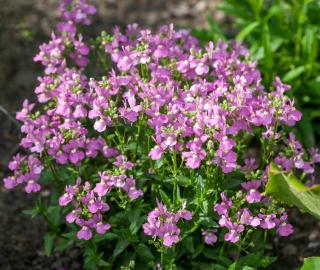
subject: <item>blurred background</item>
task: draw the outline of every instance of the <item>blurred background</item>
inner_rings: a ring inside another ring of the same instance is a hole
[[[234,38],[245,43],[250,50],[253,58],[259,61],[259,66],[266,86],[270,85],[275,75],[279,75],[285,82],[292,85],[292,91],[288,94],[294,98],[297,106],[303,113],[304,117],[295,131],[305,146],[309,147],[319,145],[320,137],[320,0],[144,0],[88,0],[98,8],[89,32],[94,35],[104,30],[111,30],[115,25],[124,26],[129,23],[136,22],[143,26],[155,29],[162,24],[174,23],[176,27],[192,29],[194,35],[203,41]],[[13,153],[18,149],[19,127],[14,119],[15,111],[21,108],[22,101],[26,98],[35,100],[33,92],[37,82],[37,76],[42,74],[41,65],[32,61],[40,44],[47,41],[59,17],[59,0],[0,0],[0,180],[5,172],[8,160]],[[41,219],[31,220],[20,212],[31,203],[31,198],[19,191],[6,191],[0,185],[0,269],[67,269],[62,267],[67,264],[70,269],[82,269],[77,261],[80,253],[77,249],[67,254],[55,254],[51,259],[44,256],[42,237],[45,231],[45,224]],[[303,215],[292,209],[291,218],[296,230],[294,236],[276,243],[272,254],[281,257],[274,269],[290,269],[298,266],[305,256],[319,255],[320,243],[320,223],[307,215]]]

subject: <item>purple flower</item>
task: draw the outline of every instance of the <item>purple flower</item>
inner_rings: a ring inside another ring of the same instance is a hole
[[[74,209],[76,210],[72,210],[72,213],[71,211],[68,215],[67,213],[66,219],[68,223],[74,223],[76,220],[77,219],[79,218],[82,211],[81,209]]]
[[[253,227],[256,227],[260,225],[260,219],[257,217],[253,217],[249,209],[245,208],[244,208],[240,217],[240,222],[245,225],[249,225]]]
[[[292,234],[294,230],[293,231],[293,226],[290,224],[285,223],[281,223],[278,227],[277,230],[278,235],[281,236],[286,237]]]
[[[26,187],[25,185],[25,191],[28,193],[37,192],[41,189],[39,184],[36,182],[34,181],[36,180],[30,180],[27,183]]]
[[[160,159],[163,153],[163,151],[160,147],[160,146],[157,145],[153,148],[152,148],[148,155],[149,155],[149,156],[152,160],[156,160]]]
[[[154,55],[155,59],[164,58],[168,56],[169,55],[169,51],[167,47],[162,44],[160,44],[154,52]]]
[[[12,189],[18,185],[14,176],[10,176],[8,177],[7,177],[3,179],[4,185],[5,188],[8,189]]]
[[[257,216],[259,217],[261,221],[260,223],[260,227],[264,229],[272,229],[276,227],[276,216],[273,214],[266,215],[260,214]]]
[[[177,224],[180,219],[190,220],[192,217],[192,213],[184,209],[184,207],[176,213],[170,212],[167,209],[162,203],[158,201],[157,204],[157,208],[151,211],[148,215],[147,222],[143,224],[143,229],[145,234],[156,238],[156,237],[160,238],[164,246],[170,247],[179,241],[180,230]]]
[[[105,234],[107,230],[108,231],[111,227],[111,225],[109,224],[103,224],[102,222],[98,222],[100,223],[97,223],[96,228],[97,233],[100,234]]]
[[[225,241],[230,241],[228,242],[234,243],[238,242],[240,238],[240,236],[239,236],[242,231],[244,231],[244,227],[245,226],[234,223],[229,223],[229,225],[227,225],[227,227],[229,230],[230,231],[226,233],[224,237]]]
[[[81,240],[81,239],[86,240],[90,240],[92,237],[92,232],[87,226],[83,226],[80,231],[77,232],[77,238]]]
[[[201,62],[200,61],[197,65],[197,67],[195,69],[196,74],[200,76],[207,74],[209,72],[209,68],[205,63]]]
[[[242,188],[246,190],[247,192],[246,200],[250,203],[259,202],[261,201],[261,194],[256,190],[261,186],[261,182],[258,180],[251,180],[253,181],[246,182],[241,184]]]
[[[216,234],[217,230],[212,229],[210,230],[206,230],[202,232],[202,236],[204,237],[204,242],[209,245],[212,245],[217,242],[217,238],[218,239]]]
[[[220,196],[221,196],[222,202],[220,203],[216,203],[214,207],[214,211],[218,213],[218,215],[227,215],[228,210],[232,205],[232,203],[225,194],[223,191]]]

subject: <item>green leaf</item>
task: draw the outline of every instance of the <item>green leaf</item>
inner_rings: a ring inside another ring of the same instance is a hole
[[[240,31],[240,33],[236,36],[236,40],[239,42],[243,41],[254,29],[260,25],[260,23],[258,22],[253,22],[249,24],[246,27]]]
[[[272,163],[269,170],[269,179],[268,183],[266,187],[266,194],[272,196],[286,204],[293,205],[297,207],[302,211],[307,212],[316,217],[320,219],[320,185],[315,185],[310,188],[306,186],[292,174],[286,174],[282,172],[276,164]]]
[[[264,50],[264,60],[266,67],[269,71],[272,69],[273,65],[273,57],[271,44],[271,40],[269,27],[270,26],[266,23],[263,24],[262,35],[262,43]],[[268,78],[269,81],[272,78]],[[270,77],[270,74],[269,75]]]
[[[113,257],[117,257],[120,254],[127,248],[130,243],[125,239],[118,239],[118,241],[113,252]]]
[[[301,74],[305,72],[306,69],[305,66],[301,66],[294,68],[295,69],[289,71],[285,74],[283,78],[283,82],[289,82],[295,79],[301,75]]]
[[[143,217],[140,216],[141,212],[142,211],[138,208],[129,211],[128,215],[128,219],[130,223],[129,229],[130,231],[133,235],[137,233],[141,226],[144,221]]]
[[[67,239],[61,238],[63,239],[59,239],[57,243],[55,245],[55,250],[59,252],[62,252],[63,251],[69,246],[73,243],[73,241],[69,239]]]
[[[140,243],[141,244],[137,245],[135,249],[136,249],[137,254],[144,258],[145,258],[149,260],[154,260],[155,258],[149,248],[144,244]]]
[[[78,239],[76,235],[78,234],[74,231],[71,232],[67,232],[69,233],[62,234],[62,236],[67,238],[68,239],[75,241]]]
[[[282,12],[283,12],[283,10],[280,5],[276,5],[272,6],[268,11],[267,14],[264,18],[265,23],[267,21],[274,16],[276,16]]]
[[[55,235],[51,234],[52,233],[47,233],[44,237],[44,247],[46,256],[50,256],[52,252],[54,239],[55,239]]]
[[[298,123],[297,125],[300,137],[300,140],[303,141],[304,145],[309,148],[315,146],[315,134],[314,129],[312,125],[311,119],[306,115],[308,114],[304,114],[302,118]]]
[[[166,205],[170,205],[171,203],[171,201],[169,197],[164,191],[160,189],[159,191],[161,199],[164,203]]]
[[[109,267],[111,266],[111,264],[107,262],[102,259],[100,259],[97,264],[98,266]]]
[[[181,175],[180,174],[177,178],[179,185],[184,186],[182,187],[187,187],[191,185],[192,183],[191,179],[185,176]]]
[[[311,258],[306,258],[304,259],[304,263],[301,269],[299,270],[319,270],[320,268],[320,257],[309,257]]]
[[[214,253],[214,251],[210,248],[206,247],[203,251],[204,256],[209,259],[213,260],[226,267],[230,266],[233,262],[229,258],[222,256],[219,255]]]
[[[200,256],[200,254],[203,250],[204,249],[204,245],[202,243],[200,244],[199,244],[195,250],[195,251],[192,255],[192,259],[196,258],[199,254]]]
[[[23,214],[31,216],[33,218],[38,215],[39,212],[37,208],[33,208],[31,209],[23,210],[22,212]]]
[[[194,254],[195,250],[193,241],[193,237],[189,236],[190,237],[186,237],[182,242],[182,246],[185,247],[183,248],[192,254]]]
[[[102,235],[98,234],[95,235],[93,239],[95,243],[98,243],[104,241],[111,241],[118,238],[118,235],[114,233],[110,232],[106,232],[108,233]]]
[[[59,227],[60,221],[60,213],[61,207],[57,205],[56,206],[52,206],[48,207],[47,212],[46,210],[46,215],[50,224],[48,224],[54,228],[51,229],[57,228]]]

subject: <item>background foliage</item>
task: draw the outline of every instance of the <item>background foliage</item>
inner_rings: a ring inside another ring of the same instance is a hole
[[[289,83],[292,87],[292,91],[288,94],[295,99],[296,104],[302,112],[304,116],[298,127],[299,136],[305,145],[309,147],[315,145],[320,136],[320,77],[319,73],[320,67],[319,59],[320,19],[319,15],[320,11],[320,1],[314,0],[223,0],[219,7],[223,13],[230,16],[232,27],[228,24],[216,24],[211,17],[208,20],[210,31],[199,30],[195,30],[194,34],[201,39],[205,41],[212,39],[216,40],[220,38],[236,38],[239,42],[243,42],[250,48],[252,58],[259,61],[260,69],[263,75],[264,82],[268,87],[276,75],[282,77],[284,82]]]

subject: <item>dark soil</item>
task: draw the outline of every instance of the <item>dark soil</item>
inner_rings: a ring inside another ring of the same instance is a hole
[[[6,173],[6,167],[10,156],[18,150],[19,131],[18,126],[11,118],[16,110],[20,108],[23,100],[27,98],[34,100],[33,91],[37,83],[36,77],[41,74],[41,67],[31,61],[37,50],[38,45],[47,40],[58,17],[58,0],[0,0],[0,124],[0,180]],[[0,270],[31,269],[82,269],[80,251],[74,248],[68,250],[64,253],[55,253],[49,258],[45,256],[43,246],[43,237],[46,231],[46,222],[40,218],[33,219],[22,214],[22,210],[32,207],[33,198],[18,190],[8,191],[0,186]],[[91,0],[98,8],[98,15],[95,19],[93,32],[99,32],[103,29],[109,30],[115,25],[123,25],[134,22],[150,27],[155,28],[160,24],[172,22],[179,26],[190,27],[205,27],[206,15],[213,16],[217,19],[221,19],[221,15],[215,9],[218,0],[178,0],[174,1],[166,0]],[[289,238],[276,239],[271,253],[280,258],[271,269],[278,270],[294,269],[299,266],[305,257],[319,254],[320,242],[320,222],[311,217],[292,210],[290,215],[292,222],[295,226],[295,234]]]

